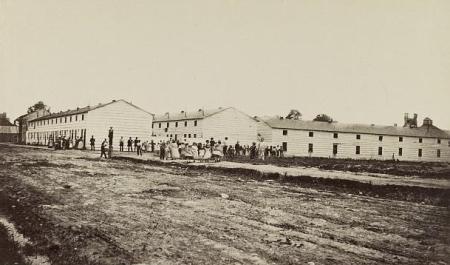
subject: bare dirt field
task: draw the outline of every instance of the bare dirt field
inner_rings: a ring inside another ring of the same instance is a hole
[[[171,164],[163,165],[131,161],[127,159],[99,160],[96,153],[76,151],[55,151],[0,145],[0,213],[13,222],[21,233],[32,240],[23,251],[26,255],[46,255],[52,264],[309,264],[415,264],[450,264],[450,209],[448,204],[418,199],[410,200],[381,193],[360,192],[359,187],[347,186],[338,188],[318,182],[298,181],[293,183],[271,179],[256,179],[245,174],[230,174],[216,170],[198,170]]]

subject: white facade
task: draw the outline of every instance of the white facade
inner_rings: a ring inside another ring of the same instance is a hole
[[[278,128],[272,127],[270,123],[261,122],[258,128],[259,133],[269,145],[278,146],[285,146],[285,156],[291,156],[340,158],[363,159],[379,159],[384,160],[397,159],[407,161],[427,161],[450,162],[450,135],[443,134],[433,135],[420,135],[414,136],[415,130],[411,133],[395,135],[384,134],[377,130],[370,132],[371,125],[367,125],[365,129],[360,132],[357,131],[347,132],[341,130],[331,131],[319,130],[316,126],[312,126],[308,129],[308,124],[303,128],[299,129],[294,126],[284,126],[287,128]],[[397,131],[404,131],[408,132],[409,128],[401,128]],[[295,123],[300,121],[291,121]]]
[[[238,141],[242,144],[250,144],[256,141],[257,137],[257,125],[259,122],[246,114],[234,108],[229,108],[210,110],[200,110],[196,112],[189,112],[191,113],[182,112],[175,114],[167,114],[156,117],[153,123],[153,135],[157,138],[173,139],[190,142],[204,142],[212,138],[223,141],[228,137],[227,144],[233,145]]]
[[[110,127],[113,127],[114,132],[113,143],[114,149],[118,149],[120,136],[124,138],[126,147],[126,140],[131,136],[134,140],[136,136],[142,141],[149,141],[151,136],[153,115],[123,100],[118,100],[106,104],[102,104],[94,107],[89,107],[65,112],[52,114],[29,121],[29,129],[27,133],[27,143],[31,144],[48,145],[49,140],[53,137],[63,136],[75,139],[79,137],[83,137],[86,146],[89,148],[91,136],[94,136],[96,148],[100,147],[101,143],[104,139],[108,139],[108,132]]]

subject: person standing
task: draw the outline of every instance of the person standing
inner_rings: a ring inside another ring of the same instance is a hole
[[[125,151],[123,150],[124,146],[124,141],[122,136],[120,139],[119,145],[120,147],[120,152],[121,152]]]
[[[138,140],[137,136],[134,141],[134,149],[136,152]]]
[[[227,140],[228,142],[228,137],[225,137],[225,140],[223,142],[223,151],[222,149],[223,153],[223,156],[226,157],[228,152],[227,151],[228,147],[228,143]]]
[[[93,135],[92,134],[90,141],[91,151],[95,151],[95,139]]]
[[[155,150],[155,144],[153,140],[151,140],[150,144],[151,148],[151,149],[152,154]]]
[[[127,142],[127,147],[128,147],[127,151],[130,152],[130,151],[133,152],[133,150],[132,145],[133,141],[131,137],[130,136]]]
[[[109,142],[109,146],[112,146],[113,144],[113,127],[110,127],[108,134]]]
[[[166,143],[163,141],[160,145],[160,151],[159,156],[160,154],[160,159],[163,160],[165,159],[165,155]]]
[[[106,138],[105,138],[101,145],[101,154],[100,158],[104,157],[103,156],[103,154],[106,159],[107,157],[106,151],[107,147],[107,142]]]
[[[142,148],[141,141],[136,138],[136,148],[137,154],[138,156],[142,156]]]

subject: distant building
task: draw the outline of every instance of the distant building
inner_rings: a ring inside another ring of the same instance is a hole
[[[19,117],[15,120],[15,124],[18,125],[18,143],[21,144],[26,144],[26,134],[28,130],[28,121],[46,115],[50,114],[50,111],[46,109],[41,109],[25,114]]]
[[[119,143],[120,137],[124,137],[126,146],[126,141],[130,136],[134,139],[137,137],[142,141],[150,140],[152,129],[151,130],[153,116],[154,115],[124,100],[113,100],[112,102],[70,110],[62,112],[54,113],[33,119],[28,122],[28,129],[26,137],[27,144],[48,145],[50,141],[60,136],[69,137],[74,140],[81,137],[86,147],[90,146],[89,139],[94,135],[96,148],[100,147],[101,143],[104,139],[108,139],[108,132],[110,127],[113,127],[114,133],[114,139],[113,144],[115,149],[119,149]]]
[[[192,142],[204,142],[214,137],[215,141],[228,139],[227,144],[234,144],[238,141],[242,144],[249,144],[257,140],[257,125],[258,121],[246,114],[232,107],[227,108],[207,109],[200,109],[196,111],[188,112],[183,111],[175,113],[167,113],[163,115],[156,116],[153,122],[153,137],[161,138]]]
[[[18,138],[18,127],[11,123],[9,119],[7,117],[6,113],[0,113],[0,142],[9,142],[16,143]]]
[[[416,126],[409,120],[407,126],[386,126],[355,124],[349,124],[334,122],[326,122],[294,120],[279,118],[266,118],[259,124],[258,132],[265,141],[272,145],[278,145],[284,149],[287,156],[322,157],[362,159],[395,159],[411,161],[445,161],[450,162],[450,134],[433,125],[432,119],[425,118],[421,126]]]

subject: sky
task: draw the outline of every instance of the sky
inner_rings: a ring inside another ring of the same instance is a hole
[[[221,107],[233,106],[253,116],[274,115],[286,116],[290,109],[298,109],[303,115],[303,119],[313,119],[317,114],[326,113],[339,122],[391,125],[395,123],[402,124],[404,113],[418,113],[420,126],[424,117],[430,117],[438,127],[450,130],[450,1],[420,0],[339,0],[333,1],[311,0],[189,0],[132,0],[0,0],[0,112],[6,112],[11,119],[17,118],[36,102],[42,99],[54,112],[120,99],[124,99],[155,114]]]

